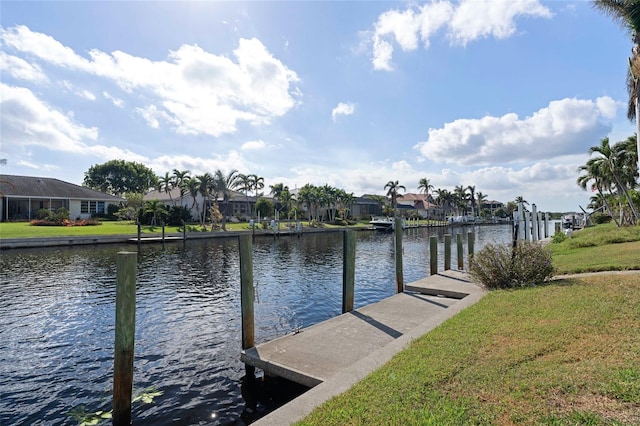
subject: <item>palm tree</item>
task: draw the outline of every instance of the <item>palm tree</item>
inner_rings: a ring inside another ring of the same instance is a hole
[[[232,170],[226,175],[219,169],[214,172],[214,178],[217,190],[222,196],[222,201],[224,206],[221,212],[222,214],[222,229],[226,231],[226,220],[228,207],[228,203],[231,197],[231,191],[237,187],[239,183],[239,175],[237,170]]]
[[[579,171],[586,173],[577,178],[577,183],[583,190],[587,190],[587,186],[591,181],[591,190],[597,192],[609,214],[613,219],[618,228],[620,224],[613,213],[605,195],[603,194],[603,190],[609,190],[612,185],[606,172],[603,168],[603,163],[597,159],[592,158],[584,165],[579,168]]]
[[[240,174],[237,177],[237,189],[242,192],[244,192],[246,201],[247,213],[248,217],[251,217],[251,210],[248,197],[248,193],[252,188],[252,181],[250,175]]]
[[[152,215],[151,225],[154,226],[158,224],[156,220],[159,216],[162,220],[167,216],[166,206],[157,199],[153,199],[155,200],[150,200],[145,202],[143,208],[143,213],[151,213]]]
[[[431,190],[434,188],[431,184],[429,179],[425,178],[421,178],[419,181],[418,190],[423,193],[425,194],[426,200],[428,202],[430,202],[429,197],[429,190]]]
[[[285,188],[285,185],[282,183],[277,183],[269,186],[270,190],[270,194],[272,194],[275,199],[279,199],[280,195]]]
[[[199,183],[196,178],[188,177],[183,182],[184,187],[192,198],[192,204],[190,208],[191,210],[195,210],[199,217],[199,206],[197,198],[199,191]]]
[[[466,209],[468,200],[467,188],[462,185],[457,185],[454,189],[453,193],[454,195],[454,201],[457,209],[459,213],[463,215],[466,213]]]
[[[200,221],[203,228],[205,228],[205,223],[207,208],[207,204],[211,202],[211,195],[213,194],[214,178],[210,173],[207,172],[202,175],[194,176],[198,186],[198,192],[203,198],[203,202],[202,211],[200,215]]]
[[[478,207],[478,213],[480,216],[480,212],[482,209],[482,205],[487,199],[489,197],[481,192],[478,192],[476,195],[476,199]]]
[[[391,203],[393,210],[393,217],[396,218],[396,212],[398,192],[401,190],[404,191],[407,189],[402,185],[400,185],[398,180],[394,181],[390,180],[384,187],[385,190],[387,190],[386,196],[391,198]]]
[[[636,123],[636,160],[637,168],[640,169],[640,120],[640,105],[639,101],[640,87],[640,2],[633,0],[594,0],[594,7],[607,14],[617,21],[628,31],[632,41],[631,58],[629,58],[629,68],[627,76],[627,89],[629,97],[627,117],[632,121],[635,119]]]
[[[476,200],[475,195],[475,191],[476,187],[471,185],[467,187],[467,189],[469,192],[469,199],[471,203],[471,208],[472,216],[475,216],[475,208],[474,210]]]
[[[180,188],[180,205],[182,206],[183,199],[185,195],[189,192],[187,187],[186,187],[185,183],[190,177],[190,170],[183,170],[181,171],[177,169],[173,169],[174,183],[174,187]]]
[[[514,200],[516,204],[522,203],[524,205],[529,205],[529,202],[526,200],[525,200],[523,196],[517,196]]]
[[[616,186],[620,196],[625,195],[633,216],[632,223],[637,223],[638,217],[633,201],[628,191],[625,180],[628,180],[631,172],[625,171],[624,164],[629,161],[624,158],[626,151],[622,148],[612,149],[609,142],[609,138],[605,137],[601,141],[600,145],[591,147],[588,152],[592,155],[594,153],[600,156],[595,158],[604,165],[602,171],[612,177],[612,181]],[[620,201],[620,206],[621,224],[623,221],[623,212],[622,201]]]
[[[164,192],[169,194],[170,200],[172,205],[175,205],[174,201],[172,198],[171,191],[174,187],[174,179],[170,176],[167,171],[164,176],[158,176],[158,192]]]

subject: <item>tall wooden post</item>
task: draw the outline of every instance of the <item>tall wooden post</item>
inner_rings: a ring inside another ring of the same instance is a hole
[[[434,275],[437,274],[437,266],[438,262],[437,255],[438,257],[437,250],[437,236],[431,236],[430,239],[430,275]]]
[[[468,259],[469,267],[470,267],[474,253],[475,234],[472,232],[468,232]]]
[[[115,337],[114,366],[113,389],[113,425],[131,425],[131,410],[133,383],[133,373],[135,326],[136,292],[137,252],[118,252],[116,260],[117,276],[116,300]]]
[[[396,292],[400,293],[404,291],[403,269],[402,254],[402,237],[403,233],[402,226],[402,222],[400,218],[395,218],[394,221],[395,243],[395,261],[396,283]]]
[[[242,340],[242,349],[247,349],[255,346],[254,333],[254,292],[253,277],[252,254],[252,236],[248,234],[239,235],[240,272],[241,284]]]
[[[537,208],[536,204],[532,204],[532,211],[531,215],[532,221],[532,241],[536,241],[539,240],[539,228],[538,215]]]
[[[451,234],[445,234],[444,237],[444,270],[450,270],[451,268]]]
[[[462,270],[464,268],[463,261],[463,246],[462,235],[463,234],[460,233],[456,234],[457,252],[457,262],[458,270]]]
[[[354,305],[355,268],[355,233],[351,230],[346,230],[343,235],[343,282],[342,305],[342,313],[353,311]]]

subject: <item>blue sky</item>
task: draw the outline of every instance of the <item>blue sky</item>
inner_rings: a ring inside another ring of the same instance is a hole
[[[0,157],[7,160],[0,173],[52,177],[79,184],[90,167],[114,159],[142,162],[160,176],[175,169],[190,170],[192,175],[231,169],[263,176],[266,186],[281,182],[294,189],[307,183],[336,186],[358,196],[367,193],[384,194],[384,184],[396,179],[410,192],[417,192],[419,178],[427,177],[435,188],[453,189],[456,185],[473,186],[491,199],[506,202],[520,195],[543,211],[575,211],[587,205],[592,194],[576,186],[577,168],[588,160],[588,149],[607,135],[613,143],[633,134],[634,126],[626,118],[626,68],[632,40],[614,21],[593,9],[591,2],[516,0],[443,0],[435,2],[17,2],[0,2],[1,138]]]

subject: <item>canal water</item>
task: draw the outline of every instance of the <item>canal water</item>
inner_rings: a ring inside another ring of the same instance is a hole
[[[118,252],[136,250],[136,245],[100,245],[90,246],[10,250],[0,254],[0,425],[78,425],[78,419],[69,413],[109,411],[111,406],[115,312],[116,258]],[[133,423],[137,425],[225,425],[238,423],[244,407],[239,385],[245,368],[239,360],[241,340],[239,258],[237,238],[228,238],[140,246],[138,258],[137,299],[134,375],[134,394],[150,388],[163,392],[150,403],[133,403]],[[342,233],[306,233],[301,237],[256,237],[253,248],[254,283],[256,287],[255,320],[256,343],[263,342],[341,314],[342,266]],[[355,308],[392,296],[395,292],[394,235],[362,230],[356,234]],[[511,240],[511,226],[499,225],[458,228],[422,228],[405,230],[403,238],[404,280],[409,283],[429,275],[429,236],[438,234],[441,254],[444,232],[453,232],[452,258],[456,264],[456,231],[465,234],[474,231],[476,252],[489,242],[504,243]]]

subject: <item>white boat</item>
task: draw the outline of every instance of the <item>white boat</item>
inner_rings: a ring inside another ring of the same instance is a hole
[[[382,216],[372,217],[372,219],[369,223],[373,226],[373,228],[377,230],[386,232],[394,230],[394,222],[393,218],[386,217]]]

